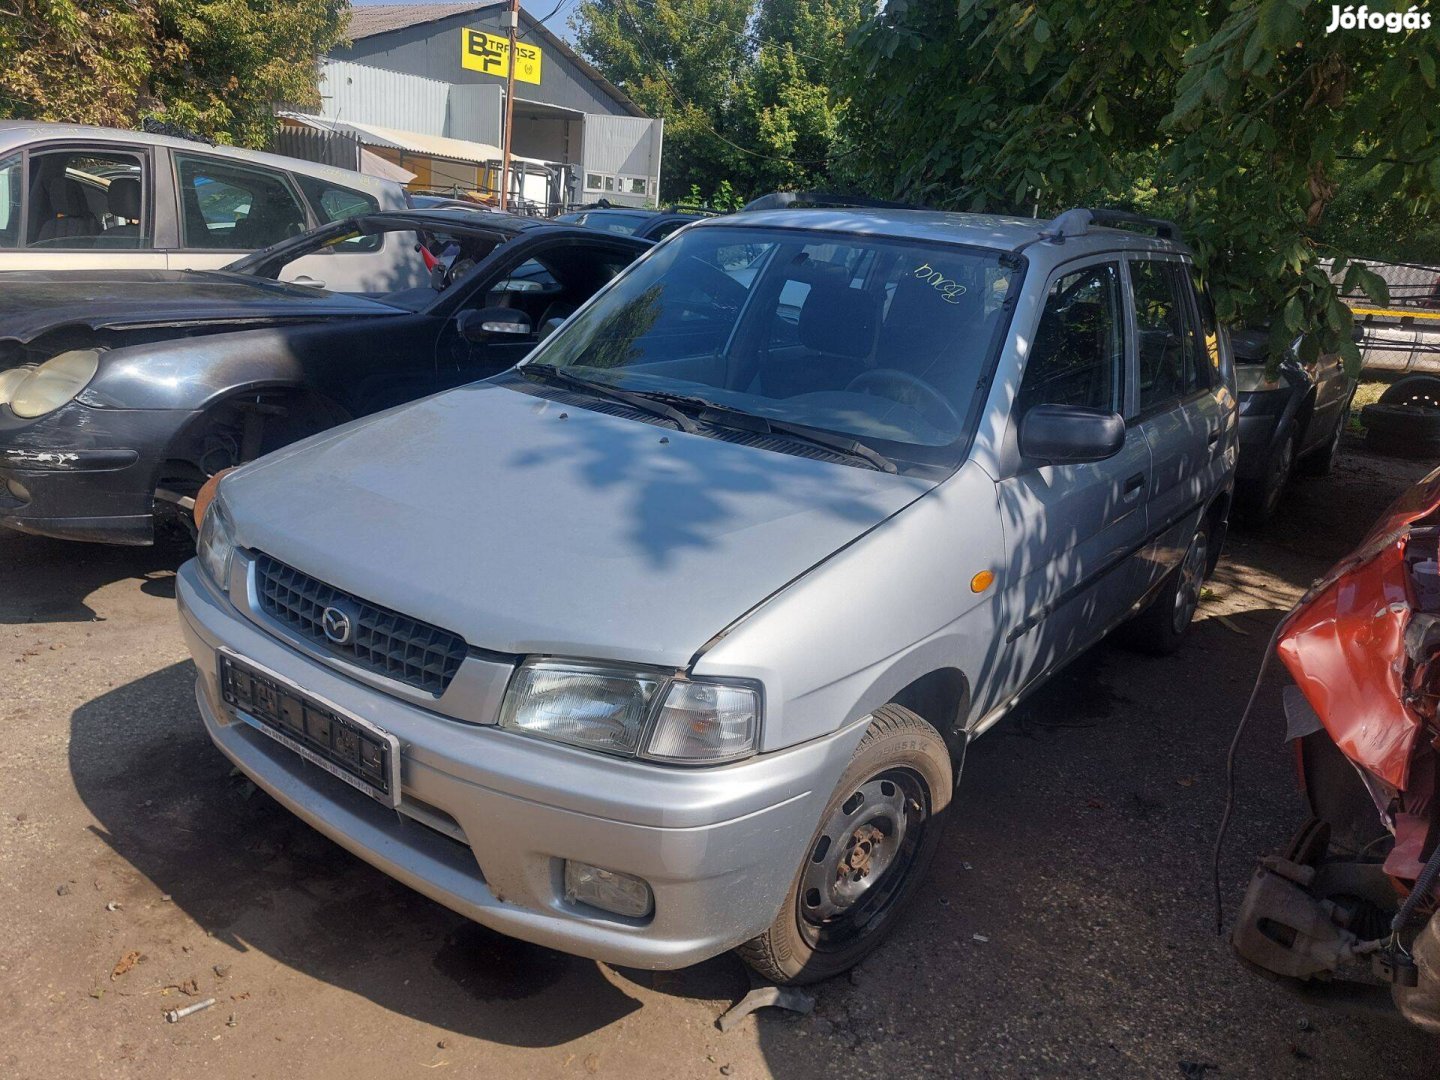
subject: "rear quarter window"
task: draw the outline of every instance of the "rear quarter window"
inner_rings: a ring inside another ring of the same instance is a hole
[[[317,178],[296,174],[299,184],[316,216],[322,224],[343,220],[350,217],[378,212],[379,208],[378,200],[367,194],[333,184]],[[384,238],[382,233],[355,236],[335,246],[332,250],[343,253],[375,251],[381,249]]]

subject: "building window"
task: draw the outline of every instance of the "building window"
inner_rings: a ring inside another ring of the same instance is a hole
[[[616,190],[615,183],[615,177],[607,175],[604,178],[604,190],[608,192],[612,192]]]
[[[647,179],[639,177],[625,177],[626,190],[629,194],[640,195],[642,196],[647,194]]]
[[[597,191],[602,190],[603,184],[603,180],[601,174],[595,173],[586,173],[585,178],[585,186],[586,190]]]

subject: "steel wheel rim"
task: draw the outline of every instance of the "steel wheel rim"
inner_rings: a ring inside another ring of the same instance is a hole
[[[930,794],[921,776],[909,769],[888,769],[854,786],[849,796],[837,804],[817,834],[803,865],[796,903],[800,933],[815,951],[832,951],[844,948],[882,928],[911,875],[929,817]]]
[[[1204,579],[1205,565],[1208,553],[1206,537],[1203,531],[1196,534],[1181,564],[1173,617],[1173,629],[1178,635],[1188,626],[1198,608]]]

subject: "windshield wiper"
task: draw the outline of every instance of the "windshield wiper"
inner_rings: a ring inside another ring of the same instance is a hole
[[[691,434],[698,433],[698,427],[689,416],[663,401],[641,394],[620,389],[600,381],[587,379],[551,364],[532,364],[521,365],[518,370],[522,375],[539,377],[581,391],[620,402],[638,410],[673,422],[681,430]]]
[[[895,474],[899,471],[893,461],[864,443],[852,437],[815,429],[807,425],[771,418],[707,400],[701,397],[656,390],[632,393],[683,408],[690,408],[703,413],[700,419],[744,430],[777,435],[823,448],[864,461],[879,471]]]

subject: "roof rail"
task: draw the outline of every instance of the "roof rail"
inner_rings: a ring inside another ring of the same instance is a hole
[[[1062,243],[1068,238],[1088,234],[1091,225],[1112,226],[1135,225],[1153,229],[1157,237],[1183,243],[1183,236],[1178,225],[1169,220],[1146,216],[1123,210],[1103,208],[1073,208],[1058,215],[1050,223],[1050,227],[1042,234],[1043,238],[1057,244]]]
[[[777,191],[755,198],[742,207],[740,212],[808,207],[813,208],[861,208],[884,209],[927,209],[921,206],[877,199],[856,195],[843,195],[829,192],[807,191]]]

